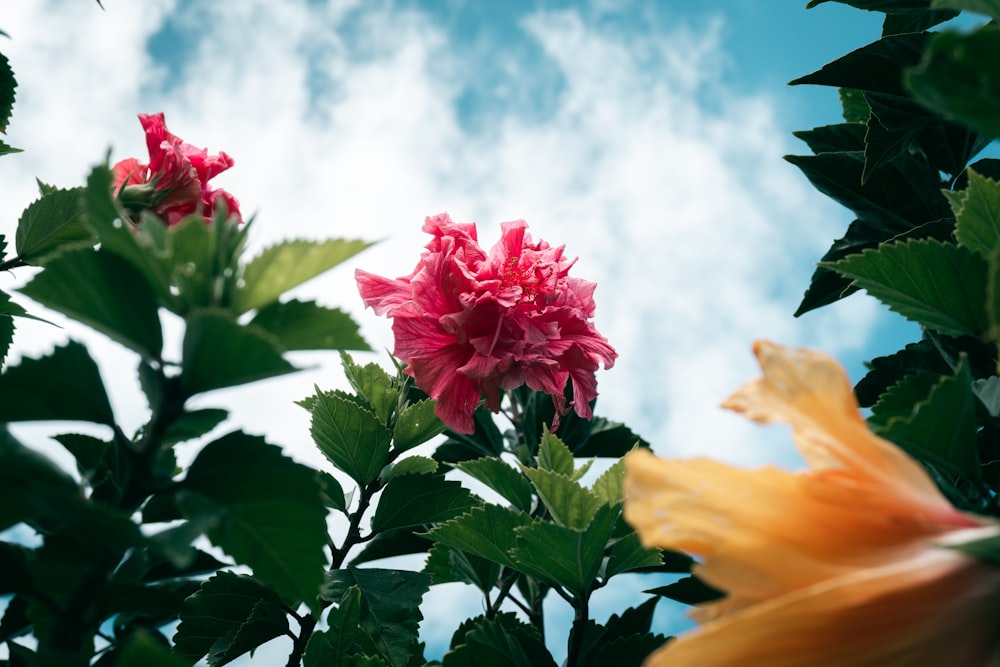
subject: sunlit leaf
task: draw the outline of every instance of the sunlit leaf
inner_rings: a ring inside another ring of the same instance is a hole
[[[573,475],[575,462],[573,454],[560,438],[544,429],[538,449],[538,465],[540,469],[552,471],[568,477]]]
[[[477,555],[505,566],[517,569],[511,555],[516,543],[515,529],[531,525],[532,520],[527,514],[488,504],[473,509],[455,519],[439,524],[426,533],[426,537],[436,542]]]
[[[598,497],[565,475],[549,470],[538,468],[524,468],[523,470],[534,486],[539,497],[545,505],[556,524],[560,526],[577,530],[584,530],[592,520],[601,502]]]

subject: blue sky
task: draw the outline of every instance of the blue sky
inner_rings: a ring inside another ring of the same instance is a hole
[[[254,247],[293,237],[348,236],[382,240],[347,266],[303,287],[297,296],[351,309],[376,350],[391,347],[389,324],[361,308],[351,277],[354,267],[393,276],[409,273],[425,241],[419,230],[424,216],[447,210],[458,221],[479,221],[481,239],[492,244],[503,220],[525,218],[535,234],[579,257],[576,274],[597,282],[597,324],[621,354],[614,370],[600,374],[598,414],[630,423],[664,455],[711,455],[744,464],[795,463],[786,429],[753,427],[716,406],[756,372],[749,349],[756,337],[822,348],[840,358],[856,381],[864,359],[894,351],[917,333],[863,295],[796,320],[791,317],[817,259],[846,226],[848,215],[817,192],[780,156],[804,150],[790,132],[839,120],[835,91],[784,84],[879,36],[879,16],[829,2],[807,12],[803,3],[738,0],[561,1],[491,0],[306,1],[104,0],[105,12],[85,0],[4,1],[0,27],[13,37],[2,44],[21,82],[8,142],[27,152],[1,160],[0,228],[11,235],[18,215],[35,195],[34,178],[66,187],[77,185],[111,145],[113,160],[145,153],[136,113],[163,110],[171,129],[188,141],[233,155],[237,166],[218,180],[240,199],[245,213],[259,212]],[[320,387],[344,386],[333,355],[302,354],[307,372],[202,399],[232,408],[235,424],[268,436],[304,462],[325,465],[308,443],[306,415],[291,403]],[[70,325],[64,332],[28,322],[15,341],[15,355],[41,353],[69,335],[93,345],[122,421],[138,427],[143,412],[129,354]],[[429,609],[452,608],[441,617],[429,612],[423,631],[430,642],[447,640],[458,608],[477,614],[477,601],[451,589],[434,595]],[[604,592],[596,609],[605,614],[640,600],[641,581]],[[44,429],[28,427],[19,432],[51,451]],[[660,627],[674,627],[679,612],[661,605]],[[0,276],[0,289],[14,289],[27,275]]]

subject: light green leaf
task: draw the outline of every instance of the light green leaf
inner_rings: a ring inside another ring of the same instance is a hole
[[[235,431],[205,446],[190,467],[178,497],[178,504],[189,519],[202,513],[219,514],[224,518],[207,533],[212,542],[241,563],[250,566],[259,580],[273,586],[291,603],[304,602],[317,612],[317,595],[322,582],[327,537],[326,513],[315,471],[284,456],[279,447],[266,443],[262,438]]]
[[[393,478],[384,489],[371,523],[371,527],[374,532],[382,532],[393,529],[431,524],[451,519],[480,504],[480,501],[458,482],[444,479],[442,475],[404,475]]]
[[[968,248],[987,258],[996,250],[1000,236],[1000,182],[981,176],[971,169],[968,172],[968,188],[958,193],[959,197],[949,198],[956,218],[955,234],[959,244]]]
[[[584,530],[592,520],[601,502],[595,495],[565,475],[550,470],[523,467],[523,470],[534,486],[539,497],[545,505],[553,519],[560,526],[576,530]]]
[[[287,291],[327,271],[371,245],[368,241],[332,239],[323,242],[302,240],[284,241],[266,249],[246,266],[242,281],[234,296],[233,308],[238,313],[268,305],[276,300]]]
[[[892,243],[851,255],[839,261],[820,264],[848,277],[895,312],[930,329],[949,335],[981,335],[987,331],[986,293],[987,263],[979,256],[965,248],[930,239],[921,239]]]
[[[391,441],[391,435],[387,427],[370,411],[349,400],[332,393],[318,393],[312,412],[310,432],[319,449],[333,464],[346,473],[362,487],[375,480],[386,463]]]
[[[425,535],[429,539],[470,553],[517,570],[511,554],[516,544],[515,528],[531,525],[532,519],[526,514],[494,505],[487,504],[473,509],[460,516],[436,526]]]
[[[158,359],[162,345],[162,335],[159,318],[157,297],[143,275],[128,262],[114,254],[103,251],[76,250],[62,253],[49,262],[45,270],[37,274],[21,291],[36,301],[83,323],[150,359]]]
[[[352,358],[346,352],[341,352],[342,365],[346,376],[352,387],[360,396],[370,404],[374,412],[383,424],[389,424],[392,415],[398,405],[399,391],[392,378],[380,367],[374,363],[370,363],[363,366],[354,363]]]
[[[405,451],[411,448],[424,443],[444,431],[445,426],[435,414],[435,402],[431,399],[425,399],[412,404],[408,405],[399,412],[393,431],[393,447],[399,451]]]
[[[940,379],[923,401],[916,404],[911,415],[890,418],[885,425],[877,430],[878,434],[898,444],[914,457],[938,466],[942,465],[966,477],[979,478],[980,470],[976,442],[977,421],[976,416],[976,399],[972,387],[972,378],[968,361],[963,357],[954,376],[946,376]]]
[[[400,460],[390,466],[389,471],[383,475],[383,481],[387,483],[395,478],[407,475],[419,475],[436,473],[438,469],[438,463],[434,460],[430,458],[421,456],[411,456]]]
[[[279,341],[285,350],[371,350],[368,345],[361,336],[356,322],[345,312],[339,309],[321,306],[311,301],[291,300],[287,302],[275,302],[261,309],[252,320],[253,324],[269,332]]]
[[[601,502],[609,505],[614,506],[622,502],[622,490],[625,473],[624,459],[622,458],[604,472],[594,483],[591,489],[592,494]]]
[[[575,461],[573,454],[559,437],[545,429],[542,435],[537,456],[539,469],[550,470],[568,477],[573,475]]]
[[[87,421],[113,426],[115,422],[110,403],[96,364],[82,344],[71,341],[64,346],[57,348],[48,356],[36,359],[26,358],[0,376],[0,394],[5,397],[0,402],[0,422],[47,420]],[[72,378],[73,392],[66,392],[66,380]]]
[[[491,488],[502,496],[516,508],[524,512],[531,512],[533,503],[532,486],[523,474],[498,458],[494,457],[485,457],[464,461],[454,466],[458,469]]]
[[[182,385],[187,395],[251,382],[293,372],[298,370],[283,357],[280,348],[270,336],[256,327],[239,325],[226,312],[213,310],[201,310],[189,315],[183,344]]]
[[[175,652],[194,661],[208,654],[208,664],[212,667],[223,665],[266,642],[288,632],[289,628],[282,601],[273,590],[262,585],[252,577],[222,571],[203,583],[198,592],[186,599],[179,615],[181,622],[174,636]]]
[[[82,188],[67,190],[57,190],[40,198],[26,208],[19,219],[15,238],[15,246],[19,257],[26,262],[32,264],[42,264],[53,254],[69,248],[80,248],[94,245],[94,237],[84,223],[85,207]]]
[[[962,34],[948,31],[935,33],[917,66],[904,72],[903,82],[915,100],[927,108],[950,120],[955,120],[987,136],[1000,137],[1000,58],[995,57],[1000,51],[1000,32],[995,25],[988,25],[971,34]]]
[[[598,576],[608,542],[618,513],[607,505],[602,505],[585,531],[575,530],[547,522],[536,520],[527,525],[516,528],[517,544],[512,554],[516,564],[515,569],[554,585],[562,586],[574,596],[582,597],[587,595]]]

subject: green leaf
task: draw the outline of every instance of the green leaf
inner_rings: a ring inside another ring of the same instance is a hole
[[[175,420],[170,423],[163,436],[163,445],[171,445],[201,437],[207,434],[224,421],[228,417],[228,413],[225,409],[211,408],[206,408],[188,412],[184,412]]]
[[[349,314],[337,308],[328,308],[309,301],[291,300],[287,302],[275,302],[261,309],[252,320],[253,324],[270,333],[279,341],[285,350],[371,350],[360,334],[359,328]]]
[[[399,412],[393,430],[393,447],[399,451],[405,451],[426,442],[444,431],[445,427],[435,413],[435,400],[425,399],[408,405]]]
[[[342,487],[338,480],[328,473],[324,471],[318,471],[318,482],[320,486],[322,497],[326,506],[342,512],[346,512],[350,499],[345,495]]]
[[[333,239],[322,242],[302,240],[284,241],[266,249],[246,266],[242,283],[237,287],[232,306],[237,314],[272,303],[287,291],[327,271],[371,245],[368,241]]]
[[[811,151],[816,154],[825,153],[855,152],[864,150],[864,138],[867,130],[866,125],[869,114],[867,103],[865,102],[865,115],[863,120],[858,123],[842,123],[817,127],[810,130],[795,131],[792,135],[805,142]],[[863,93],[856,91],[863,101]]]
[[[976,447],[976,433],[978,426],[976,416],[976,399],[972,387],[972,378],[968,362],[964,357],[954,375],[941,378],[924,399],[915,405],[910,415],[892,417],[878,430],[878,434],[896,443],[917,459],[927,461],[933,465],[944,466],[964,476],[975,479],[981,475]]]
[[[516,529],[518,539],[513,554],[516,564],[515,569],[553,585],[561,586],[577,597],[584,597],[589,593],[599,573],[605,550],[617,517],[617,511],[603,504],[596,512],[585,530],[577,530],[537,520]]]
[[[298,370],[283,357],[281,349],[269,335],[256,327],[240,325],[223,311],[203,310],[191,314],[187,319],[187,327],[184,338],[181,382],[187,396],[210,390],[242,384],[293,372]]]
[[[13,106],[15,99],[15,92],[17,85],[16,78],[7,58],[0,52],[0,133],[5,133],[12,113]]]
[[[1000,0],[932,0],[931,6],[938,9],[949,9],[963,11],[969,11],[986,15],[992,17],[993,19],[1000,20]]]
[[[318,591],[322,581],[327,537],[326,511],[314,471],[282,455],[280,448],[265,442],[262,438],[235,431],[205,446],[191,465],[183,484],[184,490],[179,495],[179,503],[187,518],[196,518],[200,513],[221,514],[222,520],[207,533],[213,543],[241,563],[250,566],[259,580],[273,586],[289,601],[306,603],[316,612]]]
[[[887,13],[902,13],[922,11],[927,9],[930,4],[930,0],[833,0],[859,9],[870,11],[877,11]],[[810,9],[830,0],[811,0],[805,8]]]
[[[114,415],[96,364],[82,344],[71,341],[64,346],[57,348],[48,356],[36,359],[24,358],[18,366],[9,368],[0,378],[0,394],[5,397],[0,403],[0,422],[47,420],[87,421],[114,426]],[[73,392],[66,392],[66,380],[72,378]]]
[[[82,194],[82,188],[68,190],[59,190],[43,196],[28,206],[19,218],[15,240],[15,245],[18,256],[24,261],[31,264],[42,264],[55,253],[68,248],[77,248],[94,245],[93,235],[84,223],[86,210]]]
[[[5,155],[18,153],[23,152],[23,150],[9,145],[2,141],[0,141],[0,155]]]
[[[592,667],[599,667],[609,662],[625,665],[633,664],[638,667],[649,652],[632,658],[631,654],[624,655],[621,664],[617,659],[610,659],[613,654],[606,651],[611,645],[623,648],[622,641],[644,636],[657,638],[661,644],[665,638],[659,635],[649,635],[653,619],[653,614],[659,598],[654,597],[647,600],[637,607],[625,609],[620,616],[612,613],[603,627],[592,621],[587,623],[581,643],[581,652],[585,657],[583,664]],[[607,659],[602,661],[598,658],[603,653]]]
[[[528,514],[488,504],[470,510],[464,514],[449,521],[437,525],[425,534],[427,538],[453,548],[462,550],[513,569],[517,569],[511,555],[516,543],[515,529],[531,525],[532,521]]]
[[[940,120],[911,101],[894,96],[876,93],[865,93],[871,112],[867,124],[867,131],[865,139],[865,162],[862,174],[862,182],[866,183],[876,169],[906,153],[924,131],[939,124]]]
[[[565,475],[550,470],[524,467],[523,471],[533,484],[539,497],[545,505],[557,525],[576,530],[583,530],[587,527],[601,503],[596,496]]]
[[[503,612],[488,620],[484,617],[478,617],[463,624],[452,640],[452,649],[442,657],[442,667],[556,667],[556,663],[546,648],[537,629],[517,619],[512,612]]]
[[[911,33],[885,37],[849,53],[823,66],[820,70],[791,81],[789,85],[809,84],[831,86],[901,96],[905,96],[901,81],[901,73],[904,67],[915,64],[919,61],[927,39],[927,33]]]
[[[1000,137],[1000,60],[996,57],[1000,50],[1000,31],[993,24],[966,36],[949,31],[935,34],[918,65],[906,71],[903,78],[906,88],[920,104],[946,118],[960,122],[981,133],[994,137]]]
[[[864,97],[863,92],[854,88],[839,87],[838,93],[842,107],[842,115],[846,123],[853,124],[866,124],[870,114],[870,110],[867,102]]]
[[[644,568],[653,568],[659,566],[662,561],[661,552],[657,549],[644,547],[636,533],[630,533],[613,544],[604,572],[605,579],[621,573]]]
[[[128,262],[114,254],[103,251],[78,250],[63,253],[49,262],[45,270],[37,274],[21,291],[30,298],[89,326],[148,358],[158,359],[162,345],[162,336],[156,295],[143,276]]]
[[[480,589],[485,595],[496,586],[500,576],[501,568],[499,564],[460,550],[447,547],[442,544],[435,544],[429,551],[424,571],[432,576],[433,585],[460,581],[473,585]]]
[[[438,462],[430,458],[421,456],[411,456],[400,460],[390,466],[389,471],[383,474],[383,481],[387,483],[395,478],[408,475],[418,475],[433,474],[437,472],[439,466]]]
[[[689,605],[696,605],[714,601],[724,597],[725,593],[710,586],[694,576],[686,576],[671,584],[645,591],[644,592],[656,595]]]
[[[30,633],[32,627],[32,623],[27,614],[28,602],[26,596],[15,595],[9,599],[0,621],[0,642],[7,642],[17,637]]]
[[[872,413],[868,420],[873,427],[877,429],[885,427],[890,420],[899,418],[908,419],[913,416],[917,404],[925,399],[941,378],[938,374],[927,372],[917,372],[906,375],[900,380],[885,391],[871,408]]]
[[[398,529],[374,534],[374,538],[367,542],[361,552],[352,558],[348,564],[352,567],[374,561],[403,555],[420,554],[426,553],[433,545],[431,541],[414,533],[413,529]]]
[[[174,651],[193,661],[207,655],[210,667],[218,667],[270,640],[287,633],[289,629],[282,601],[273,590],[262,585],[252,577],[222,571],[203,583],[198,592],[187,599],[180,614],[181,621],[174,636]]]
[[[512,504],[515,508],[524,512],[531,512],[533,503],[532,486],[523,474],[500,459],[493,457],[484,457],[458,463],[455,467],[495,491]]]
[[[987,263],[968,249],[927,239],[888,244],[850,256],[840,261],[823,265],[853,279],[857,285],[865,289],[895,312],[930,329],[949,335],[981,335],[988,330],[985,287],[987,275]]]
[[[370,526],[374,532],[382,532],[387,530],[435,523],[449,520],[479,505],[480,501],[458,482],[444,479],[442,475],[405,475],[392,478],[383,491]]]
[[[367,402],[383,424],[389,424],[393,413],[397,407],[399,399],[399,390],[389,375],[378,365],[371,363],[361,366],[354,363],[350,356],[342,351],[341,356],[342,364],[346,377],[354,390]]]
[[[186,667],[189,663],[185,660],[172,653],[170,647],[156,640],[148,631],[140,630],[131,636],[119,654],[117,659],[114,663],[115,667],[132,667],[138,665],[145,667]]]
[[[473,412],[474,428],[474,433],[470,435],[456,433],[446,429],[447,440],[435,450],[434,458],[439,461],[451,463],[487,456],[499,456],[504,450],[504,440],[493,418],[493,413],[481,405]]]
[[[417,647],[418,625],[422,617],[419,608],[423,595],[428,591],[431,581],[430,576],[424,573],[401,570],[392,570],[368,568],[353,568],[334,572],[334,588],[338,585],[344,588],[356,586],[360,590],[363,610],[362,626],[374,642],[382,656],[388,658],[393,667],[406,667],[412,654]]]
[[[573,475],[575,462],[573,454],[559,438],[545,429],[543,433],[539,445],[537,458],[539,469],[552,471],[568,477]]]
[[[651,653],[662,646],[667,638],[663,635],[648,633],[636,634],[604,642],[597,648],[589,665],[595,666],[613,664],[617,667],[641,667]]]
[[[317,400],[313,409],[310,432],[319,449],[333,464],[346,473],[361,486],[365,486],[375,480],[386,463],[391,441],[391,435],[387,427],[371,412],[351,401],[331,393],[321,393],[316,396]]]
[[[1000,182],[981,176],[971,169],[967,171],[968,179],[968,186],[966,190],[959,192],[952,202],[952,206],[956,219],[955,235],[960,245],[976,252],[985,258],[989,258],[996,249],[1000,240]]]
[[[985,379],[978,379],[972,382],[972,387],[974,392],[991,417],[1000,417],[1000,376],[992,376]]]
[[[809,311],[835,302],[853,293],[858,289],[850,279],[821,265],[816,269],[800,304],[794,314],[796,318]],[[870,248],[874,249],[885,240],[885,234],[870,227],[860,220],[855,220],[850,224],[844,237],[837,239],[822,257],[821,262],[833,262]]]
[[[304,667],[328,667],[332,665],[357,665],[366,664],[350,659],[360,656],[371,655],[378,652],[371,638],[367,635],[362,627],[362,601],[360,587],[352,586],[340,598],[336,607],[331,608],[327,616],[328,630],[313,633],[307,645],[303,661]]]
[[[637,446],[649,448],[650,444],[624,424],[600,417],[596,417],[591,420],[589,434],[582,444],[573,450],[576,457],[603,457],[620,458]]]

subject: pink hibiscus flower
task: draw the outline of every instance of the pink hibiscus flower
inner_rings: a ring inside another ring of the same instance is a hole
[[[406,369],[420,388],[437,401],[436,414],[449,428],[460,433],[474,432],[473,412],[483,396],[487,407],[496,412],[500,409],[500,392],[524,385],[551,395],[557,412],[552,428],[557,429],[560,416],[570,411],[563,393],[568,382],[572,382],[572,407],[583,419],[592,417],[590,403],[597,395],[595,372],[601,364],[609,369],[618,355],[592,324],[595,284],[567,275],[575,260],[565,258],[562,246],[554,248],[543,241],[534,243],[526,232],[527,224],[520,220],[502,224],[502,239],[487,253],[478,244],[475,223],[454,223],[446,213],[426,218],[423,230],[433,236],[412,274],[394,280],[357,270],[356,277],[363,301],[380,315],[392,317],[396,356],[408,363]]]
[[[123,195],[129,206],[147,207],[171,225],[192,214],[199,214],[210,221],[220,201],[225,203],[227,212],[242,222],[238,201],[229,193],[221,189],[211,189],[208,181],[234,164],[232,158],[222,151],[217,155],[209,155],[206,149],[200,149],[186,143],[167,130],[163,113],[137,115],[145,132],[150,162],[145,164],[134,158],[122,160],[113,166],[113,186],[116,192],[125,184]]]

